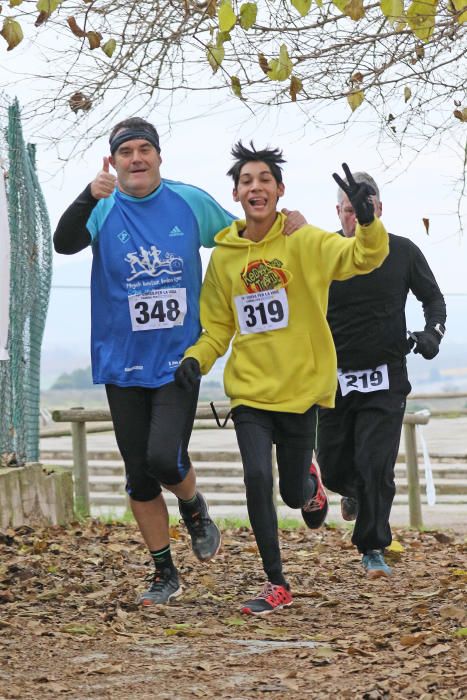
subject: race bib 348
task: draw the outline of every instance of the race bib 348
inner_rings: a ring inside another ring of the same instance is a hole
[[[186,294],[186,288],[178,288],[170,289],[164,288],[150,291],[143,294],[133,295],[128,298],[131,321],[133,331],[157,330],[182,325],[187,311]]]

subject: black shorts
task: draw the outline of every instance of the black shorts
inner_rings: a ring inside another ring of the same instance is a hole
[[[189,392],[172,382],[159,388],[121,387],[114,385],[106,385],[107,396],[114,426],[117,443],[125,464],[128,494],[136,501],[150,501],[161,493],[161,485],[174,485],[184,480],[191,465],[188,453],[188,447],[196,411],[199,387]]]

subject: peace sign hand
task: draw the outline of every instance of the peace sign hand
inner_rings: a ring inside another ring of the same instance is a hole
[[[342,165],[347,181],[346,183],[336,172],[332,175],[337,184],[346,194],[352,205],[359,224],[364,225],[370,224],[374,219],[374,204],[371,197],[377,194],[371,186],[363,182],[357,183],[354,178],[347,164],[343,163]]]

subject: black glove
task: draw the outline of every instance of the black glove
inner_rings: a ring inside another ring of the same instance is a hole
[[[344,191],[352,205],[359,224],[363,225],[370,224],[374,219],[374,205],[371,196],[377,194],[371,186],[364,182],[358,183],[354,180],[353,176],[347,164],[343,162],[342,167],[345,173],[347,179],[346,183],[336,172],[332,175],[339,187]]]
[[[421,354],[425,359],[430,360],[434,358],[439,353],[439,346],[441,339],[440,335],[435,331],[425,330],[423,331],[410,333],[411,347],[414,347],[413,354]]]
[[[174,376],[175,383],[184,390],[191,391],[195,388],[200,379],[201,375],[199,362],[195,359],[190,357],[185,359],[184,359],[177,369]]]

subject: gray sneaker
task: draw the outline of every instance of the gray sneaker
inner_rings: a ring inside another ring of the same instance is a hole
[[[390,577],[392,574],[392,569],[385,563],[383,550],[368,550],[362,557],[362,564],[367,573],[369,579],[373,579],[383,577]]]
[[[169,603],[171,599],[179,596],[182,592],[182,588],[179,583],[178,574],[175,569],[168,568],[160,572],[155,572],[150,588],[140,596],[139,602],[144,606],[157,605],[163,605]]]
[[[198,559],[205,562],[210,560],[215,557],[219,550],[221,545],[221,534],[218,527],[209,516],[207,504],[202,494],[198,492],[199,508],[194,512],[184,512],[182,503],[179,508],[181,516],[191,537],[193,552]]]
[[[353,521],[356,519],[358,512],[358,502],[355,498],[351,497],[345,497],[345,496],[341,498],[341,512],[342,518],[346,521]]]

